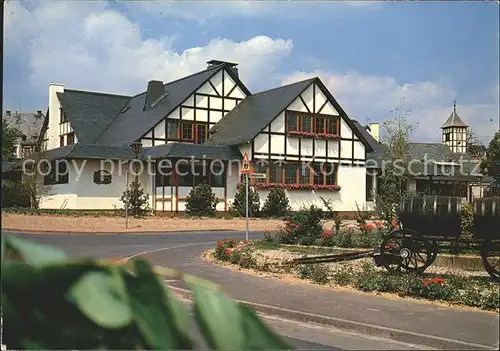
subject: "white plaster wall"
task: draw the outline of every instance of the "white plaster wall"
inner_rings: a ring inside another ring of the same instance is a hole
[[[71,160],[69,170],[69,184],[60,184],[52,186],[52,192],[57,194],[50,197],[42,202],[42,208],[55,209],[100,210],[111,210],[123,208],[123,203],[119,200],[126,188],[126,173],[127,165],[123,163],[120,168],[118,161],[104,163],[104,169],[112,171],[112,180],[110,184],[95,184],[93,181],[93,172],[101,168],[101,161],[97,160]],[[139,176],[139,180],[145,192],[149,194],[150,200],[150,207],[153,207],[153,198],[152,177],[145,172]],[[129,185],[134,180],[134,176],[129,174]]]

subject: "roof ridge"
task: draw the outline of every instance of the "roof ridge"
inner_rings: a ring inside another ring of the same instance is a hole
[[[83,93],[97,95],[108,96],[121,97],[128,98],[132,97],[130,95],[126,95],[109,93],[92,91],[81,90],[73,89],[65,89],[62,93],[66,92],[70,92]]]
[[[180,81],[185,79],[190,78],[199,74],[201,74],[214,69],[215,68],[219,68],[225,65],[226,64],[218,64],[220,65],[215,65],[207,68],[207,69],[193,73],[187,76],[182,77],[172,81],[165,83],[163,86],[169,85]]]
[[[261,94],[270,92],[276,90],[289,87],[297,84],[302,83],[309,81],[313,81],[317,79],[319,77],[312,77],[314,78],[310,78],[299,81],[292,83],[291,83],[274,88],[266,90],[252,94],[251,96],[255,96]]]

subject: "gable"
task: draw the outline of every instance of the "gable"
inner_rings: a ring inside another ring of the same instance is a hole
[[[195,90],[171,112],[162,119],[141,137],[141,142],[145,147],[158,145],[173,141],[193,142],[198,143],[202,142],[205,137],[201,138],[202,135],[206,135],[209,130],[240,103],[246,97],[249,92],[237,77],[234,76],[230,70],[226,68],[222,68]],[[179,123],[188,122],[203,130],[199,134],[193,135],[193,139],[186,139],[180,138]]]
[[[168,94],[152,108],[143,111],[143,107],[146,99],[146,93],[140,94],[134,97],[126,104],[124,112],[117,115],[112,124],[99,136],[98,143],[110,145],[128,145],[139,139],[150,131],[166,117],[173,112],[197,90],[203,87],[205,83],[216,75],[225,65],[224,64],[211,67],[205,70],[172,82],[165,84],[165,90]],[[238,78],[233,75],[231,77],[235,82]],[[239,82],[240,86],[245,90],[243,84]]]
[[[57,93],[62,109],[66,114],[73,130],[78,140],[82,143],[87,144],[91,144],[95,142],[100,134],[113,122],[114,118],[131,97],[125,96],[83,91],[71,90],[66,90],[62,93]],[[52,118],[59,118],[56,113]],[[50,111],[51,115],[54,112]]]
[[[251,140],[281,112],[287,106],[313,81],[310,79],[251,95],[246,98],[220,121],[212,130],[212,136],[204,144],[223,145],[237,145]]]

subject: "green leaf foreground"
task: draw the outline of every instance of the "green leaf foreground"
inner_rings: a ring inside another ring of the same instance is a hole
[[[159,276],[168,276],[184,280],[192,289],[194,301],[194,319],[205,342],[211,349],[292,349],[276,334],[247,306],[232,300],[223,293],[221,287],[211,282],[168,268],[151,266],[149,262],[142,260],[132,260],[127,265],[98,260],[69,260],[64,252],[54,247],[38,244],[26,239],[13,236],[2,236],[2,273],[3,343],[10,349],[138,349],[171,350],[199,348],[190,332],[190,310],[163,283]]]

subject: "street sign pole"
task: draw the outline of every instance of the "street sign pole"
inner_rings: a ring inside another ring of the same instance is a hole
[[[125,199],[125,228],[128,228],[128,196],[126,196]],[[124,194],[128,195],[129,177],[128,169],[127,168],[126,175],[126,193]]]
[[[246,202],[245,206],[246,220],[246,232],[245,230],[246,237],[245,237],[248,242],[249,232],[248,228],[249,226],[249,198],[248,200],[249,194],[249,188],[248,190],[249,184],[249,175],[247,174],[245,174],[245,184]]]

